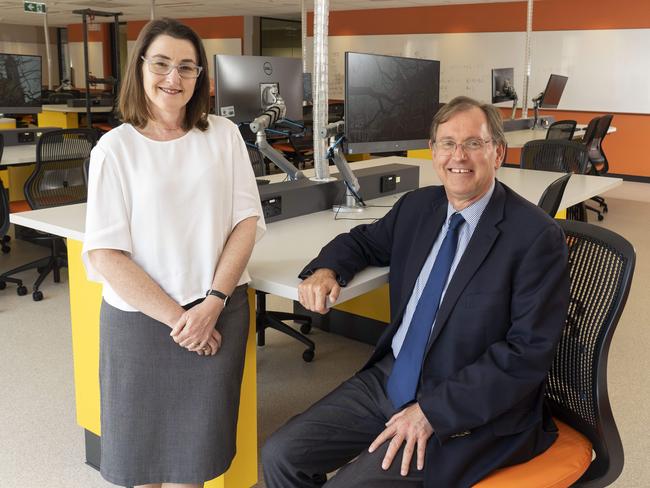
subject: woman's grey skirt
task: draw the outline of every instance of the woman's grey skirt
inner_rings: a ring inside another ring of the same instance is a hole
[[[100,326],[101,454],[101,474],[107,481],[124,486],[166,482],[175,483],[200,483],[218,476],[227,470],[235,454],[236,431],[240,393],[249,320],[246,284],[235,289],[231,300],[219,317],[216,327],[222,336],[222,346],[215,356],[200,356],[177,345],[170,336],[170,327],[138,312],[125,312],[103,302],[101,309]]]

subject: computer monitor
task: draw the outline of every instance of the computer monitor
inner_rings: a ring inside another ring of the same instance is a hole
[[[215,113],[228,118],[236,123],[252,121],[269,107],[272,101],[269,95],[273,86],[277,88],[286,105],[286,119],[302,121],[303,81],[302,60],[298,58],[292,58],[261,56],[248,56],[226,55],[216,54],[214,58],[215,98]]]
[[[540,108],[557,108],[567,82],[568,77],[566,76],[551,74],[548,81],[539,104]]]
[[[516,94],[514,86],[514,68],[500,68],[498,69],[492,69],[492,104],[497,103],[511,101],[516,98]]]
[[[439,105],[440,61],[392,56],[345,52],[345,154],[354,154],[371,152],[376,153],[428,148],[428,143],[430,125]]]
[[[9,114],[15,114],[36,113],[41,111],[42,67],[41,56],[0,53],[0,113]]]

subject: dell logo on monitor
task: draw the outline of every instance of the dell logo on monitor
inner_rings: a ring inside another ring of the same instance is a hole
[[[266,75],[270,76],[273,72],[273,68],[270,62],[264,62],[263,66],[263,70]]]

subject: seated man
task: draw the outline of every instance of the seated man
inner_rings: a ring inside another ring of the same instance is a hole
[[[371,358],[361,371],[276,432],[265,445],[262,453],[265,481],[269,488],[321,487],[325,474],[341,468],[326,487],[383,487],[416,486],[456,488],[470,487],[496,468],[523,462],[546,450],[556,440],[556,429],[544,406],[545,379],[564,325],[568,306],[567,248],[561,228],[546,214],[494,178],[506,151],[500,114],[494,107],[460,96],[441,108],[434,118],[431,131],[432,164],[443,186],[422,188],[405,194],[384,218],[334,238],[301,273],[300,302],[310,310],[325,314],[328,302],[335,303],[341,287],[366,266],[389,266],[391,322],[381,337]]]

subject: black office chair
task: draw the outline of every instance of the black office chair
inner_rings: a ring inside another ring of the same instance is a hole
[[[6,253],[10,252],[10,248],[8,244],[11,238],[6,234],[10,224],[9,221],[9,202],[8,189],[5,189],[0,178],[0,184],[2,203],[3,207],[1,216],[0,217],[0,244],[2,252],[6,254]],[[1,162],[4,148],[4,138],[1,132],[0,135],[0,160]],[[6,205],[6,216],[5,213],[5,203]]]
[[[247,142],[246,145],[250,161],[253,168],[254,174],[257,177],[262,176],[266,176],[267,173],[264,159],[265,159],[263,155],[257,147]]]
[[[308,347],[302,354],[304,362],[311,362],[315,354],[315,343],[304,335],[311,331],[311,318],[305,315],[296,314],[287,312],[269,311],[266,308],[266,293],[261,291],[256,291],[256,320],[257,346],[265,346],[265,329],[271,328],[284,333],[296,339]],[[283,322],[286,321],[292,321],[300,324],[300,332],[299,332]]]
[[[272,311],[266,310],[266,293],[260,291],[256,291],[256,322],[257,342],[258,346],[265,346],[265,329],[272,328],[291,336],[305,344],[307,348],[303,353],[303,358],[306,362],[310,362],[314,359],[315,343],[303,335],[311,332],[311,318],[305,315]],[[246,142],[247,148],[255,176],[266,176],[264,157],[258,148]],[[293,321],[301,324],[301,333],[295,330],[282,321]]]
[[[39,209],[85,202],[87,197],[87,185],[84,173],[84,164],[97,140],[97,132],[92,129],[64,129],[43,133],[36,146],[36,167],[24,185],[24,192],[31,209]],[[67,266],[66,246],[63,238],[45,233],[40,233],[29,240],[49,243],[50,248],[49,256],[21,266],[0,275],[0,281],[10,276],[34,268],[38,270],[39,276],[34,284],[32,296],[35,301],[42,301],[43,295],[39,288],[46,276],[52,271],[55,282],[60,282],[60,269]]]
[[[10,247],[8,246],[9,238],[6,234],[10,225],[9,217],[10,213],[9,208],[9,199],[8,194],[1,179],[0,180],[0,236],[2,236],[2,252],[6,254],[10,251]],[[0,290],[6,289],[7,283],[12,283],[17,285],[17,294],[21,296],[27,294],[27,288],[23,284],[22,280],[7,275],[7,273],[0,274]]]
[[[624,452],[609,400],[607,385],[607,367],[610,344],[628,296],[635,266],[635,253],[632,245],[621,236],[609,230],[582,222],[557,220],[565,232],[569,255],[570,301],[566,322],[548,377],[545,396],[552,415],[558,421],[559,437],[549,449],[530,461],[498,470],[476,485],[481,488],[499,488],[503,486],[514,486],[530,488],[567,487],[601,488],[612,484],[623,470]]]
[[[575,120],[562,120],[552,123],[549,127],[546,136],[546,140],[572,140],[577,124]]]
[[[565,233],[569,249],[570,291],[570,302],[565,330],[558,346],[548,380],[546,396],[554,416],[574,427],[591,441],[595,455],[588,469],[575,486],[603,487],[613,483],[622,471],[624,462],[623,448],[610,405],[607,386],[607,366],[609,350],[613,336],[626,303],[632,281],[635,265],[635,252],[632,244],[621,236],[607,229],[579,222],[558,220]]]
[[[586,147],[582,144],[574,141],[558,140],[534,140],[526,143],[521,150],[520,163],[520,168],[560,172],[564,173],[587,174],[589,166],[589,161]],[[587,221],[587,217],[584,203],[580,203],[567,208],[567,218],[573,220]]]
[[[567,173],[554,181],[545,189],[538,203],[539,207],[552,217],[556,215],[560,206],[565,189],[572,173]]]
[[[604,175],[608,173],[609,167],[608,160],[602,146],[603,141],[606,136],[614,115],[608,114],[598,118],[596,125],[589,137],[585,134],[584,142],[588,149],[589,158],[591,163],[590,174],[597,175]],[[596,212],[599,221],[603,220],[603,214],[608,212],[608,207],[604,198],[600,196],[590,198],[597,202],[602,210],[588,206],[588,209]]]

